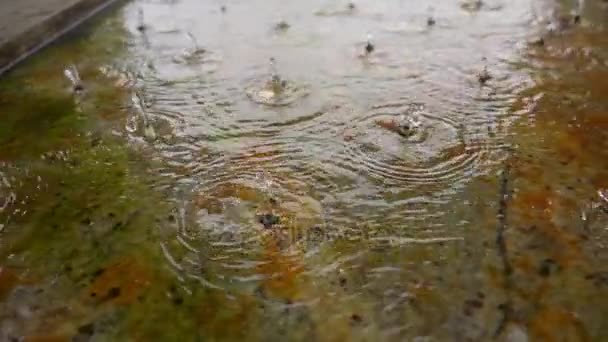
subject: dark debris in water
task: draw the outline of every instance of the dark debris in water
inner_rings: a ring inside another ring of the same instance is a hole
[[[92,337],[93,336],[95,331],[95,327],[93,323],[89,323],[81,326],[77,329],[78,334],[73,338],[73,341],[85,341]]]
[[[282,20],[276,24],[275,25],[275,30],[280,31],[285,31],[290,28],[290,26],[286,21]]]
[[[463,313],[467,316],[472,316],[476,310],[483,308],[484,304],[482,300],[478,298],[474,298],[474,299],[465,300],[463,308]]]
[[[110,300],[115,298],[119,297],[121,293],[121,289],[118,287],[113,287],[109,289],[107,294],[106,299]]]
[[[558,266],[554,260],[549,258],[544,260],[540,263],[540,265],[538,271],[539,275],[543,277],[548,277],[552,274],[557,270]]]
[[[351,324],[359,324],[363,323],[363,317],[360,315],[355,313],[353,314],[352,314],[350,318]]]
[[[592,280],[596,286],[608,286],[608,272],[594,272],[596,273],[591,273],[585,276],[585,279],[590,280]]]
[[[265,227],[263,228],[269,229],[276,225],[280,223],[280,217],[271,213],[265,213],[267,214],[262,214],[257,217],[259,223],[260,223]]]

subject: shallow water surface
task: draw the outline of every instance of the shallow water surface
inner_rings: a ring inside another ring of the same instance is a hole
[[[608,190],[605,140],[608,42],[604,25],[608,10],[600,0],[581,3],[581,23],[568,16],[575,4],[525,0],[460,3],[456,1],[356,1],[354,9],[340,1],[148,1],[129,2],[29,61],[0,82],[0,105],[6,109],[0,129],[0,335],[2,339],[113,340],[349,340],[600,341],[607,333],[606,219]],[[63,72],[72,62],[79,71],[85,91],[74,93]],[[374,52],[364,53],[369,34]],[[490,77],[480,82],[485,68]]]

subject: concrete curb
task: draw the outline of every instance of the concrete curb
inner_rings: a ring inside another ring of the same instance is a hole
[[[56,4],[49,10],[47,15],[43,15],[33,19],[20,30],[3,39],[0,43],[0,76],[1,76],[31,55],[37,52],[92,17],[120,0],[76,0],[71,2],[66,1],[61,5]],[[24,18],[15,17],[10,19],[15,21],[28,19]],[[0,12],[4,6],[0,3]],[[45,6],[44,1],[41,6]]]

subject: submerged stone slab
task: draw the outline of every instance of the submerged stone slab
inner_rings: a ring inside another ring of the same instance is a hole
[[[117,0],[21,0],[17,1],[9,0],[0,0],[0,75],[4,73],[25,58],[56,39]]]

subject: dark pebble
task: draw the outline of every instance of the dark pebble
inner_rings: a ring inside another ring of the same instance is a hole
[[[542,37],[532,42],[533,45],[541,47],[545,45],[545,41]]]
[[[96,278],[103,274],[105,271],[105,269],[104,268],[100,268],[98,269],[92,274],[93,278]]]
[[[362,322],[363,320],[363,319],[360,315],[356,314],[352,314],[351,317],[351,322],[356,323],[357,323],[357,324]]]
[[[119,287],[113,287],[109,289],[107,296],[108,299],[112,299],[116,298],[120,296],[121,290]]]
[[[79,327],[78,328],[78,333],[81,334],[91,336],[94,334],[94,324],[90,323],[88,324],[83,325]]]
[[[470,300],[465,300],[463,308],[463,313],[467,316],[471,316],[476,309],[479,309],[483,307],[483,303],[484,302],[479,299],[468,299]]]
[[[114,230],[114,231],[122,229],[124,227],[123,222],[119,221],[113,225],[112,230]]]
[[[340,277],[339,280],[339,284],[341,287],[345,287],[347,283],[347,282],[346,278],[342,277]]]
[[[91,292],[90,296],[92,297],[96,297],[97,296],[96,292]]]
[[[173,304],[178,306],[183,304],[183,300],[184,301],[182,297],[177,296],[172,299]]]
[[[81,224],[86,225],[90,225],[92,222],[90,218],[86,218],[82,220],[81,219]]]
[[[94,147],[99,146],[101,144],[102,140],[100,137],[96,137],[91,140],[91,146]]]
[[[554,260],[550,259],[546,259],[541,262],[541,263],[539,267],[538,273],[540,276],[547,277],[551,275],[552,271],[555,267],[556,265]]]
[[[268,213],[268,214],[259,215],[258,218],[258,222],[262,224],[266,229],[272,228],[272,226],[279,223],[281,219],[277,216],[273,214]]]
[[[171,213],[168,217],[169,222],[173,222],[172,223],[176,221],[176,219],[174,215],[172,214]]]
[[[111,212],[109,214],[108,212],[108,217],[113,218],[116,216],[115,213]]]
[[[483,307],[483,301],[482,301],[478,299],[471,299],[465,301],[465,305],[469,306],[473,308],[478,309]]]
[[[591,280],[593,281],[595,286],[603,286],[608,285],[608,272],[603,272],[599,271],[601,272],[590,273],[592,274],[587,274],[585,277],[586,280]]]

